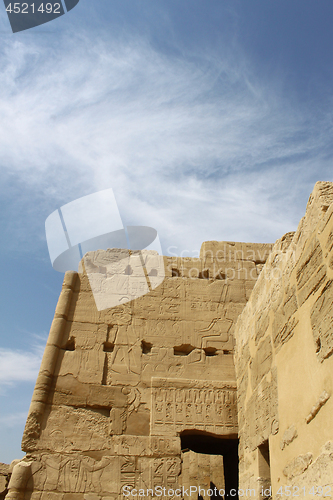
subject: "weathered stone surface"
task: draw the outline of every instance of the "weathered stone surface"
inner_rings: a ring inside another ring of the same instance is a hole
[[[199,258],[161,257],[152,252],[136,252],[114,249],[89,253],[85,256],[80,273],[66,273],[27,420],[22,445],[28,456],[14,464],[7,499],[18,500],[117,500],[133,489],[138,497],[156,498],[156,487],[174,490],[163,495],[175,500],[177,488],[201,487],[203,492],[193,491],[189,498],[209,499],[208,487],[231,488],[230,478],[237,472],[236,440],[239,436],[239,484],[245,495],[260,499],[277,496],[279,487],[305,488],[304,498],[311,498],[310,487],[320,487],[314,494],[322,495],[324,488],[333,487],[332,413],[333,367],[333,183],[316,183],[305,213],[295,233],[288,233],[271,245],[211,241],[203,243]],[[216,451],[207,450],[208,442]]]
[[[206,382],[196,382],[188,380],[158,379],[152,377],[152,413],[151,428],[154,435],[167,435],[171,436],[187,429],[199,430],[219,435],[237,434],[237,420],[236,387],[231,385],[227,385],[218,381]]]
[[[2,463],[0,463],[0,500],[3,500],[7,492],[7,487],[9,479],[9,465]]]
[[[294,234],[287,235],[276,242],[263,268],[246,305],[233,329],[236,343],[234,356],[237,378],[240,451],[240,486],[243,490],[253,487],[257,489],[257,499],[262,483],[260,453],[260,448],[267,450],[271,458],[272,496],[288,494],[287,487],[304,488],[304,498],[309,499],[314,495],[323,495],[323,488],[333,485],[332,465],[333,454],[331,449],[333,408],[331,395],[333,388],[333,328],[333,277],[332,273],[333,251],[333,183],[316,183],[304,216]],[[327,442],[326,448],[320,449]]]
[[[296,277],[297,281],[297,285],[299,290],[308,283],[314,273],[319,267],[323,261],[323,255],[320,244],[319,239],[315,238],[303,254],[301,259],[297,266]]]
[[[273,328],[273,340],[275,349],[278,350],[284,343],[288,341],[293,334],[294,329],[298,322],[297,318],[293,316],[297,310],[298,307],[296,295],[296,287],[294,286],[292,287],[288,286],[285,292],[283,299],[281,293],[281,303],[280,307],[276,311],[274,319]]]
[[[257,278],[257,265],[263,265],[272,245],[215,243],[206,245],[207,255],[202,259],[162,258],[166,277],[157,284],[151,258],[155,255],[117,250],[90,252],[83,258],[81,272],[66,274],[62,293],[57,308],[46,360],[36,388],[22,444],[29,454],[30,479],[19,487],[36,499],[51,496],[92,500],[104,498],[119,498],[125,485],[137,489],[157,485],[175,487],[186,482],[186,471],[181,466],[180,433],[195,432],[235,440],[238,430],[236,382],[233,358],[234,346],[233,328],[244,307]],[[196,476],[223,483],[223,474],[216,472],[222,457],[215,458],[191,451],[189,465],[196,468]],[[121,296],[127,297],[125,304],[119,303]],[[112,298],[116,305],[108,307]],[[210,257],[207,250],[214,250]],[[135,299],[128,302],[128,295]]]
[[[323,262],[323,253],[319,241],[315,238],[309,246],[298,265],[296,274],[299,302],[301,306],[304,303],[310,295],[316,292],[323,283],[326,277],[326,266],[322,264]]]
[[[323,405],[327,402],[330,397],[330,394],[329,394],[325,391],[324,390],[315,404],[311,409],[310,413],[308,414],[306,418],[306,422],[307,424],[311,422],[315,417]]]
[[[250,364],[250,368],[252,384],[252,388],[255,388],[258,384],[263,378],[266,373],[268,373],[271,368],[272,362],[272,346],[270,338],[266,337],[257,347],[257,351],[255,355]]]
[[[320,361],[328,358],[333,352],[333,281],[330,280],[325,286],[317,300],[313,306],[311,312],[311,322],[316,349],[317,354]]]
[[[293,425],[292,425],[284,432],[280,445],[280,447],[282,450],[294,440],[297,436],[297,430],[295,426]]]
[[[285,315],[281,313],[277,313],[273,327],[274,331],[274,337],[273,341],[276,349],[277,350],[285,343],[291,338],[298,323],[298,318],[292,317],[287,319]]]
[[[198,453],[191,450],[187,450],[182,453],[182,468],[184,472],[181,477],[181,485],[188,494],[189,495],[185,497],[193,500],[197,500],[198,496],[198,492],[190,491],[190,486],[202,489],[201,496],[204,500],[208,500],[210,497],[206,494],[213,484],[218,490],[223,490],[225,486],[223,471],[223,457],[219,455],[213,455]]]
[[[313,457],[312,453],[308,453],[304,455],[301,455],[296,458],[285,467],[283,471],[284,475],[290,480],[297,476],[301,474],[308,468],[312,461]]]
[[[298,295],[298,299],[301,306],[307,299],[308,299],[310,295],[316,293],[323,284],[325,283],[327,271],[326,265],[322,265],[318,270],[314,276],[310,279],[306,286],[300,291]]]
[[[246,413],[252,417],[246,419],[246,430],[247,434],[245,438],[248,447],[252,450],[256,448],[269,438],[272,430],[272,426],[279,420],[278,415],[278,392],[276,368],[271,371],[271,380],[269,380],[267,376],[262,379],[260,385],[256,387],[246,405]]]
[[[306,493],[310,493],[307,498],[313,498],[313,493],[316,495],[325,497],[331,494],[333,486],[333,442],[327,442],[322,448],[317,458],[307,465],[306,470],[302,470],[306,465],[308,460],[300,458],[298,462],[299,466],[295,468],[289,468],[286,472],[292,473],[292,477],[288,481],[291,486],[296,486],[301,489],[305,488]],[[303,467],[300,465],[303,461]]]
[[[260,340],[265,334],[268,328],[270,320],[269,315],[267,310],[263,310],[256,320],[255,325],[256,332],[255,337],[255,342],[257,345]]]

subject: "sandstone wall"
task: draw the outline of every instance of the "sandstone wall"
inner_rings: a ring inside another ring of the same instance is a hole
[[[7,492],[7,488],[9,473],[9,465],[1,463],[0,464],[0,500],[3,500]]]
[[[219,460],[181,451],[180,434],[185,431],[206,433],[225,438],[237,437],[236,379],[233,360],[235,323],[246,303],[271,246],[212,242],[207,242],[202,247],[200,259],[164,258],[166,276],[162,284],[144,296],[109,309],[97,310],[87,274],[66,273],[32,400],[22,443],[23,450],[28,453],[26,459],[14,468],[7,499],[88,500],[114,500],[120,498],[123,486],[145,490],[159,485],[172,489],[204,476],[214,478],[222,487],[224,479],[217,472]],[[107,276],[105,269],[100,263],[101,252],[89,255],[91,267]]]
[[[277,241],[261,273],[248,303],[238,320],[235,331],[236,346],[235,357],[238,391],[240,474],[240,487],[256,489],[258,496],[262,486],[268,487],[271,479],[274,498],[283,498],[275,495],[281,492],[288,497],[286,486],[291,486],[291,494],[305,498],[314,498],[313,493],[321,494],[321,486],[326,494],[333,491],[333,246],[333,184],[320,182],[316,184],[307,206],[305,217],[301,220],[296,233],[290,233]],[[268,465],[268,451],[271,459]],[[261,497],[270,496],[268,492]]]

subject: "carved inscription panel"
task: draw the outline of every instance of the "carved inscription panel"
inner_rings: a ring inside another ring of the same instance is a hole
[[[185,429],[195,429],[222,435],[237,433],[237,402],[236,387],[219,381],[205,382],[170,379],[152,378],[152,412],[151,435],[175,435]]]

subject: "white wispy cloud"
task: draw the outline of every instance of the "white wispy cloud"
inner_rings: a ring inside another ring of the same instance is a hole
[[[331,108],[325,115],[317,116],[284,96],[279,82],[259,81],[243,53],[234,49],[234,60],[202,51],[196,58],[167,55],[158,52],[142,39],[116,40],[106,36],[94,40],[82,33],[70,38],[64,36],[58,42],[42,45],[32,38],[14,43],[4,43],[1,50],[0,84],[3,91],[0,101],[0,164],[8,176],[19,175],[26,196],[36,195],[33,211],[50,213],[56,206],[105,187],[113,187],[124,219],[129,224],[148,224],[158,229],[165,248],[170,245],[195,250],[204,239],[223,239],[269,241],[294,228],[306,205],[299,207],[300,196],[310,192],[315,180],[331,180],[332,176],[327,152],[331,139]],[[21,214],[21,231],[25,231]]]
[[[34,382],[36,380],[41,362],[44,347],[40,346],[29,352],[24,351],[0,347],[0,385],[6,386],[23,382]]]
[[[27,418],[27,412],[21,412],[11,413],[4,415],[0,415],[0,424],[2,428],[10,429],[15,427],[24,425],[25,422]]]

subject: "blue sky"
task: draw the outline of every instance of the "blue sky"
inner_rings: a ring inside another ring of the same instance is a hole
[[[88,0],[81,0],[72,11],[56,20],[25,32],[12,34],[4,6],[0,5],[0,202],[2,277],[0,327],[0,463],[21,457],[20,442],[33,388],[61,285],[63,276],[52,269],[46,245],[44,223],[49,214],[65,203],[112,186],[125,224],[152,226],[158,230],[164,252],[196,256],[202,242],[206,240],[273,242],[287,231],[295,230],[314,184],[319,180],[333,181],[332,156],[333,4],[331,0]]]

